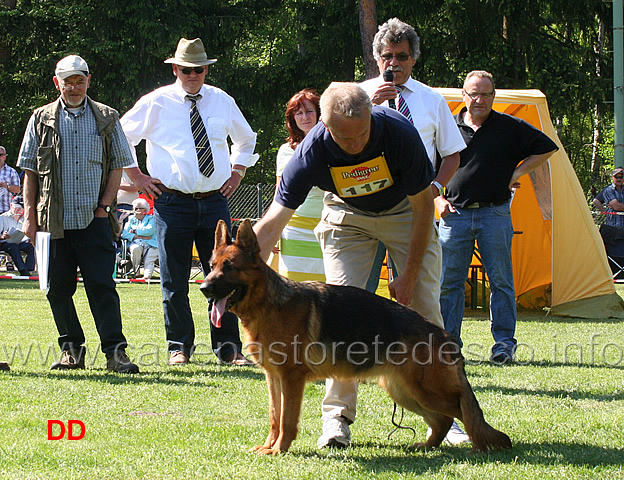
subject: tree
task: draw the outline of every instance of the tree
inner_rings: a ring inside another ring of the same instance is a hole
[[[359,81],[378,73],[371,57],[371,42],[378,25],[395,16],[415,27],[421,38],[421,56],[413,70],[416,79],[433,86],[460,86],[467,72],[478,68],[493,72],[499,88],[538,88],[547,95],[555,125],[585,190],[607,181],[603,176],[612,159],[611,130],[613,115],[608,102],[612,97],[611,59],[595,48],[600,42],[600,24],[610,24],[611,6],[600,0],[424,0],[409,2],[401,0],[256,0],[133,0],[4,0],[0,5],[0,86],[0,142],[13,152],[18,150],[26,124],[33,109],[57,97],[50,78],[56,62],[65,55],[77,52],[87,60],[94,75],[89,95],[124,112],[141,96],[159,86],[172,82],[171,67],[162,62],[172,54],[180,37],[202,37],[210,56],[219,60],[209,68],[208,81],[233,95],[258,136],[259,163],[249,173],[244,182],[273,183],[276,150],[285,139],[284,118],[285,103],[292,94],[306,86],[322,90],[332,81]],[[609,30],[604,32],[604,51],[612,50]],[[593,135],[598,125],[601,135]]]
[[[364,63],[364,68],[366,79],[374,78],[379,75],[379,69],[373,55],[371,46],[377,29],[377,21],[375,0],[359,0],[359,17],[361,38]]]

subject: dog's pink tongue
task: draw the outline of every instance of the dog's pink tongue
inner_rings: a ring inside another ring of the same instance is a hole
[[[222,299],[214,301],[212,306],[211,313],[211,323],[217,328],[221,328],[221,321],[226,309],[227,301],[227,297]]]

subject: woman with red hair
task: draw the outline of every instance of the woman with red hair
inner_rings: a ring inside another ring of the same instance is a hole
[[[320,219],[323,203],[324,192],[314,186],[303,204],[297,209],[289,222],[282,232],[279,244],[279,273],[289,278],[297,281],[310,280],[325,281],[321,250],[313,231]],[[287,103],[286,115],[286,127],[289,133],[286,143],[281,146],[278,152],[276,170],[278,186],[284,169],[293,156],[295,150],[310,130],[318,123],[320,115],[319,96],[316,90],[306,88],[296,93]]]

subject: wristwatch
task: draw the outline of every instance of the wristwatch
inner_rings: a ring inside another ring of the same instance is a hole
[[[435,186],[438,190],[438,195],[441,195],[443,192],[444,187],[438,182],[434,180],[430,183]]]
[[[233,167],[232,172],[235,172],[240,175],[241,179],[245,177],[246,171],[244,169],[234,168]]]
[[[98,204],[98,208],[102,208],[106,213],[110,213],[111,211],[111,206],[109,205],[102,204]]]

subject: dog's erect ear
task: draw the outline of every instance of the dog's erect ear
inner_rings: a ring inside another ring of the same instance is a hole
[[[239,227],[237,232],[236,243],[242,250],[253,252],[255,254],[259,254],[260,250],[255,233],[253,230],[251,223],[249,219],[245,219]]]
[[[226,224],[224,220],[219,220],[215,232],[215,242],[214,246],[216,248],[222,245],[228,245],[232,244],[232,240],[230,235]]]

